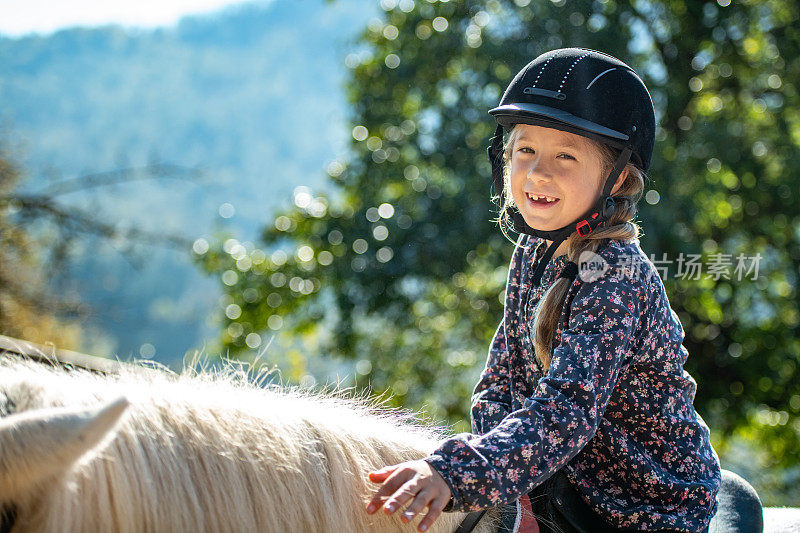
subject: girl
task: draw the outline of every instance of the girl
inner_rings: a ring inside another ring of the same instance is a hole
[[[682,345],[684,331],[668,300],[660,277],[638,244],[639,227],[633,222],[653,150],[655,122],[652,100],[642,81],[630,67],[613,57],[592,50],[571,48],[548,52],[530,62],[511,82],[498,106],[490,111],[499,124],[489,153],[493,168],[493,182],[502,204],[500,222],[510,222],[521,235],[510,263],[504,317],[493,339],[487,363],[472,397],[472,434],[459,434],[445,441],[426,459],[386,467],[370,474],[370,481],[383,483],[366,509],[371,514],[382,505],[389,514],[410,502],[403,517],[408,522],[429,506],[417,529],[424,532],[443,510],[473,511],[500,505],[513,505],[508,529],[519,531],[587,531],[624,530],[697,532],[705,530],[716,510],[721,474],[718,458],[710,444],[708,428],[692,406],[697,383],[682,367],[688,353]],[[511,130],[503,147],[503,129]]]

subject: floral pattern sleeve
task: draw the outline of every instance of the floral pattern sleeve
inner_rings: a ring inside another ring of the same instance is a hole
[[[499,326],[494,336],[487,360],[486,366],[481,375],[480,379],[473,392],[471,410],[472,432],[476,434],[483,434],[489,431],[499,424],[511,411],[511,402],[510,379],[508,368],[508,353],[504,320]]]
[[[490,347],[486,365],[472,394],[471,419],[472,433],[481,435],[488,432],[500,423],[513,409],[511,378],[510,372],[509,343],[510,339],[507,333],[506,318],[504,318],[497,328]],[[508,317],[509,305],[508,307],[509,293],[517,291],[520,283],[521,271],[519,267],[523,262],[526,249],[523,244],[525,236],[520,236],[510,262],[506,289],[507,295],[504,316]]]
[[[537,383],[533,394],[526,399],[522,408],[509,413],[501,422],[483,435],[459,434],[445,441],[426,459],[442,476],[451,488],[452,498],[446,510],[469,511],[510,503],[531,490],[576,456],[595,433],[625,362],[633,336],[641,315],[641,297],[638,286],[623,278],[606,276],[590,283],[583,283],[572,300],[568,325],[554,350],[550,369]]]

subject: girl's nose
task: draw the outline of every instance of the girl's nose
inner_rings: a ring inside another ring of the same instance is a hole
[[[534,162],[532,162],[528,169],[527,176],[529,180],[541,179],[542,178],[547,179],[551,179],[551,173],[549,168],[542,162],[541,158],[537,158]]]

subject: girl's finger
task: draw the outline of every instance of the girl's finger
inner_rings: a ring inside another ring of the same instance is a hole
[[[392,466],[393,467],[385,467],[381,469],[374,471],[368,473],[368,480],[375,482],[381,482],[385,480],[391,473],[395,471],[396,467]]]
[[[418,526],[418,530],[422,532],[426,531],[434,522],[439,516],[446,505],[449,498],[437,497],[430,504],[430,509],[425,517]]]
[[[431,493],[428,489],[422,489],[416,496],[411,504],[407,507],[402,516],[403,521],[407,523],[413,520],[416,515],[425,509],[432,500]]]
[[[382,486],[377,490],[367,507],[367,512],[370,513],[375,512],[380,507],[387,496],[391,495],[405,483],[414,473],[402,472],[393,472]]]
[[[414,498],[421,489],[419,481],[417,478],[412,478],[391,496],[384,506],[388,514],[392,514],[396,510],[403,506],[408,502]]]

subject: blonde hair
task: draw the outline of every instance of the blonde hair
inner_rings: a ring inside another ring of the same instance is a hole
[[[584,237],[575,232],[566,239],[567,249],[567,260],[578,264],[580,255],[586,251],[595,252],[611,240],[626,240],[637,239],[642,231],[634,220],[637,210],[637,203],[644,192],[646,173],[630,162],[626,167],[628,175],[613,196],[616,202],[616,208],[612,218]],[[568,278],[558,278],[547,291],[538,307],[533,328],[533,341],[536,357],[545,372],[549,369],[552,353],[552,346],[560,317],[572,280]],[[510,187],[510,176],[512,149],[522,130],[517,126],[513,127],[505,142],[503,151],[504,159],[503,175],[504,185],[504,199],[500,214],[496,220],[505,236],[513,241],[508,232],[512,227],[509,211],[514,205]],[[605,144],[583,137],[599,154],[601,161],[603,177],[607,176],[616,161],[617,152]]]

